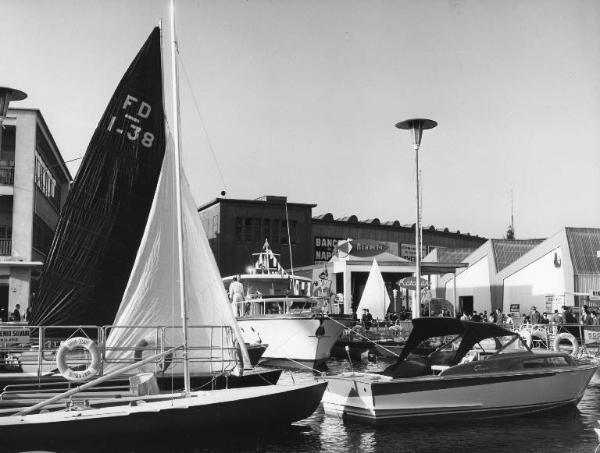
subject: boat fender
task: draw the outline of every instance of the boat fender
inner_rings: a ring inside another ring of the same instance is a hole
[[[59,371],[64,378],[70,381],[79,382],[85,381],[97,374],[100,368],[101,360],[100,354],[96,343],[91,339],[84,337],[73,337],[61,343],[56,356],[56,361]],[[67,353],[78,348],[82,348],[87,350],[91,357],[91,364],[84,370],[80,371],[76,371],[69,367],[66,361],[66,357]]]
[[[532,344],[532,335],[530,331],[526,330],[523,330],[518,333],[526,344],[528,348],[531,348]]]
[[[318,339],[319,338],[325,335],[325,329],[323,325],[324,319],[320,319],[320,324],[315,333],[315,335]]]
[[[156,343],[153,339],[149,341],[147,339],[143,338],[136,344],[134,352],[134,361],[136,362],[141,361],[144,350],[156,347]],[[162,358],[158,364],[159,370],[164,373],[169,367],[173,359],[172,354],[168,354]]]
[[[554,341],[553,347],[555,351],[560,351],[560,345],[561,341],[565,340],[570,342],[572,346],[571,356],[576,357],[579,350],[579,346],[577,340],[575,336],[569,333],[564,332],[557,335]]]

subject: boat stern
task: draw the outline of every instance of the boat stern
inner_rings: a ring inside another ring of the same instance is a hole
[[[343,373],[339,375],[323,377],[328,384],[323,397],[322,403],[326,414],[336,416],[342,419],[358,419],[372,423],[376,423],[376,416],[373,392],[373,385],[391,379],[390,377],[368,373]]]

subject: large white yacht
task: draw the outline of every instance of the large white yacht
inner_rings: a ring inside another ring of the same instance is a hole
[[[344,328],[342,324],[329,318],[329,301],[325,298],[311,296],[312,280],[288,274],[279,263],[279,254],[272,253],[267,241],[261,252],[253,254],[255,265],[244,274],[223,278],[227,289],[236,276],[244,288],[244,299],[236,304],[235,309],[239,326],[246,341],[261,341],[268,346],[262,357],[262,364],[282,366],[294,366],[297,361],[305,365],[314,366],[324,362],[329,358],[332,347],[339,338]]]

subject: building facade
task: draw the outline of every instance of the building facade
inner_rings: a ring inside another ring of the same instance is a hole
[[[457,310],[469,312],[500,309],[505,313],[511,313],[515,319],[527,315],[534,306],[541,312],[554,312],[564,305],[574,307],[576,314],[584,305],[600,311],[600,228],[576,228],[566,227],[547,239],[516,240],[496,239],[489,241],[464,259],[469,265],[466,269],[459,270],[456,275],[446,275],[441,279],[439,291],[445,289],[445,298],[456,303]]]
[[[244,272],[247,267],[254,264],[252,254],[260,251],[266,239],[272,250],[281,255],[281,265],[287,269],[293,268],[311,279],[323,270],[332,257],[339,240],[353,239],[357,245],[374,248],[361,263],[351,260],[328,270],[333,280],[332,290],[345,293],[345,313],[358,303],[374,256],[383,251],[391,258],[381,263],[385,279],[392,288],[400,278],[410,275],[414,272],[415,248],[415,238],[414,225],[402,225],[398,222],[380,222],[377,218],[361,221],[355,216],[334,219],[330,213],[312,218],[312,210],[316,204],[288,203],[286,197],[276,196],[267,196],[254,200],[247,200],[218,198],[202,206],[198,210],[222,275],[226,276]],[[475,249],[485,242],[485,238],[428,226],[423,229],[423,257],[434,248],[450,249],[461,248]]]
[[[0,317],[6,321],[18,303],[22,313],[26,313],[31,294],[35,292],[42,264],[49,250],[58,220],[60,210],[66,198],[72,178],[40,111],[35,109],[9,109],[0,138]]]

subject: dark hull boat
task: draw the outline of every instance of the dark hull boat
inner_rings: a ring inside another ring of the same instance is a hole
[[[599,365],[579,361],[562,352],[532,352],[516,333],[500,328],[493,324],[465,322],[449,318],[418,318],[413,321],[414,328],[397,362],[382,373],[346,373],[325,378],[329,384],[323,400],[325,412],[347,419],[354,419],[374,424],[391,423],[435,422],[472,418],[481,419],[544,411],[568,405],[576,405],[581,399],[587,386]],[[425,357],[410,354],[421,344],[434,339],[445,338],[449,341]],[[517,349],[517,342],[521,343],[522,349]]]
[[[41,382],[32,383],[30,378],[20,381],[13,379],[0,396],[0,410],[19,407],[27,407],[45,400],[53,396],[67,391],[75,387],[73,383],[67,381],[59,375],[44,377]],[[282,372],[280,368],[270,370],[258,370],[247,372],[241,376],[231,375],[195,375],[190,377],[190,384],[192,388],[206,391],[272,385],[277,384]],[[73,399],[87,400],[94,399],[132,396],[129,379],[116,379],[106,382],[102,387],[94,388],[87,392],[75,395]],[[169,392],[178,391],[184,387],[183,376],[156,376],[158,387],[161,392]]]
[[[121,437],[152,436],[163,438],[167,435],[187,435],[201,439],[218,433],[262,430],[282,427],[311,415],[321,400],[326,384],[322,383],[299,384],[292,387],[272,386],[198,392],[193,392],[188,396],[171,395],[146,398],[142,404],[134,401],[115,402],[95,403],[100,407],[90,407],[78,410],[49,412],[24,416],[0,417],[0,434],[4,444],[11,443],[18,444],[20,448],[42,446],[46,448],[50,445],[72,442],[76,439],[87,440],[103,436],[103,442]]]

